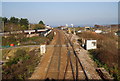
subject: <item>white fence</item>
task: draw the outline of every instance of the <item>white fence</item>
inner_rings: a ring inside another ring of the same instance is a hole
[[[45,38],[48,34],[50,34],[52,30],[50,30],[44,34]]]
[[[17,31],[6,32],[2,32],[0,33],[1,37],[3,35],[15,34],[19,34],[23,33],[30,34],[35,33],[46,32],[44,36],[47,36],[51,31],[51,30],[47,32],[48,29],[40,29],[36,30],[29,30]]]

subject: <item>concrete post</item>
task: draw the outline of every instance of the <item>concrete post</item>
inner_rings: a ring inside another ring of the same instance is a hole
[[[56,35],[56,32],[54,32],[54,35]]]
[[[42,56],[45,52],[46,54],[46,45],[40,45],[40,52]]]

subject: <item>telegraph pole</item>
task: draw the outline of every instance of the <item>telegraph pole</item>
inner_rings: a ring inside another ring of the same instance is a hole
[[[77,34],[75,32],[75,28],[73,28],[73,24],[71,24],[71,25],[73,29],[73,34]]]

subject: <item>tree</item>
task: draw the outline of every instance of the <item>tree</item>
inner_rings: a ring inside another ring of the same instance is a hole
[[[19,19],[14,17],[11,17],[10,19],[10,23],[18,24],[19,23]]]
[[[39,24],[45,25],[43,21],[40,21]]]
[[[8,23],[8,19],[5,17],[3,17],[2,20],[4,23],[4,24]]]
[[[22,30],[27,29],[28,29],[28,25],[29,25],[28,19],[25,19],[21,18],[19,22],[21,27],[24,29]]]
[[[0,20],[4,22],[4,31],[7,31],[5,32],[9,31],[13,31],[24,30],[28,29],[29,22],[28,19],[22,19],[24,18],[19,19],[19,18],[12,17],[9,19],[5,17],[0,17]],[[1,21],[0,23],[2,23]],[[0,26],[1,26],[1,25],[0,24]]]

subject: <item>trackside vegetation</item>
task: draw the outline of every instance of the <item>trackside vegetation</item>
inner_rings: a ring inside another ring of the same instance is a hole
[[[16,52],[12,53],[14,56],[13,56],[3,65],[2,76],[3,79],[21,79],[23,80],[31,76],[31,75],[34,71],[35,68],[38,64],[41,58],[40,58],[41,56],[39,50],[39,48],[33,48],[35,49],[31,48],[33,49],[29,48],[17,48],[13,49],[9,50],[9,51],[7,54],[11,53],[9,52],[11,51],[16,49]]]
[[[118,50],[119,52],[118,48],[119,50],[118,45],[119,45],[118,42],[118,37],[114,35],[114,34],[110,32],[111,33],[102,34],[98,34],[91,32],[84,32],[77,34],[81,39],[79,39],[79,42],[82,43],[82,39],[87,39],[85,40],[90,39],[97,40],[97,49],[93,50],[89,50],[91,58],[97,63],[98,67],[104,67],[115,79],[115,81],[120,81],[120,71],[118,65]]]
[[[5,62],[2,67],[3,68],[2,71],[2,76],[3,80],[9,79],[12,80],[24,80],[29,78],[29,76],[30,78],[32,74],[37,66],[40,62],[42,55],[40,53],[40,48],[38,47],[22,47],[22,44],[23,46],[28,45],[33,45],[48,44],[52,41],[54,34],[53,36],[53,32],[51,32],[47,37],[37,36],[26,38],[27,37],[23,38],[22,37],[20,38],[19,39],[11,36],[12,37],[3,38],[4,42],[3,40],[3,45],[9,45],[11,43],[15,44],[16,46],[18,42],[16,41],[18,41],[21,43],[20,47],[21,45],[20,49],[19,47],[17,48],[12,48],[2,49],[2,58],[4,62],[5,60]]]

